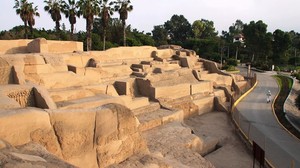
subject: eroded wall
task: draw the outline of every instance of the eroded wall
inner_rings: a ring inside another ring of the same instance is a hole
[[[23,39],[19,40],[0,40],[0,54],[8,54],[29,53],[67,53],[77,51],[83,51],[83,44],[82,42],[68,41],[61,41],[47,40],[43,38],[37,38],[39,39],[27,40]]]

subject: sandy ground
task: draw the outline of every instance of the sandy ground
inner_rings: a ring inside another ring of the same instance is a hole
[[[185,120],[185,124],[186,124],[193,130],[195,134],[203,139],[217,139],[219,148],[203,157],[209,160],[216,168],[245,168],[253,166],[253,160],[251,152],[242,141],[242,140],[236,133],[234,127],[228,114],[221,112],[212,112],[200,116],[196,116],[189,119]]]

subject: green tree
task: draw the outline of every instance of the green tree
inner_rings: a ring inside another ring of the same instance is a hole
[[[27,23],[29,25],[31,33],[31,36],[33,36],[33,26],[35,25],[35,21],[34,16],[39,16],[39,13],[36,11],[38,10],[37,6],[33,7],[33,3],[30,3],[26,0],[15,0],[15,4],[14,8],[16,9],[16,13],[19,15],[22,20],[24,24],[25,34],[25,39],[28,39],[27,27]]]
[[[233,25],[229,27],[229,31],[230,35],[234,36],[240,34],[242,34],[244,27],[244,23],[240,20],[238,19]]]
[[[164,26],[167,31],[170,38],[171,42],[175,44],[181,45],[185,42],[184,41],[188,39],[189,36],[190,38],[192,34],[192,30],[191,25],[186,18],[182,15],[173,15],[169,21],[165,22]]]
[[[203,33],[205,29],[205,27],[204,23],[200,20],[195,20],[197,21],[194,21],[192,25],[192,29],[194,37],[195,38],[201,39],[199,38],[201,38]]]
[[[168,44],[168,33],[166,29],[165,29],[163,25],[157,25],[159,26],[154,26],[154,29],[152,31],[152,35],[155,42],[155,46],[165,45]]]
[[[201,21],[204,25],[204,31],[202,33],[201,38],[213,38],[217,36],[218,35],[218,31],[217,33],[214,26],[214,22],[212,21],[207,20],[205,19],[201,19]]]
[[[100,15],[102,23],[103,31],[103,50],[107,49],[106,48],[105,43],[106,45],[106,34],[107,28],[109,25],[110,16],[113,15],[113,7],[112,9],[113,2],[109,2],[109,0],[103,0],[103,2],[101,6],[101,10]]]
[[[128,37],[127,40],[129,40],[129,37],[132,43],[130,45],[130,43],[127,45],[132,46],[140,46],[144,45],[153,46],[155,45],[155,42],[153,38],[148,34],[144,34],[144,32],[141,32],[136,29],[134,29],[128,33]]]
[[[273,61],[277,64],[287,64],[289,59],[287,52],[290,47],[292,43],[291,38],[288,32],[284,32],[281,30],[278,29],[273,32]]]
[[[299,65],[300,61],[299,52],[300,54],[300,34],[294,31],[290,31],[289,34],[291,38],[292,43],[291,44],[291,48],[290,46],[289,52],[291,56],[289,62],[291,64],[295,65],[295,66]]]
[[[115,11],[118,11],[120,16],[120,20],[122,20],[123,30],[123,45],[126,46],[126,21],[128,18],[128,12],[132,11],[133,10],[133,6],[129,4],[131,3],[130,0],[119,0],[115,2],[116,6],[115,4]]]
[[[220,47],[220,40],[222,40],[218,37],[213,38],[199,39],[193,38],[186,40],[183,46],[185,48],[191,49],[193,50],[199,55],[203,58],[204,58],[218,62],[220,62],[221,59],[219,51],[218,51]]]
[[[75,0],[68,0],[67,2],[65,1],[62,2],[62,10],[65,15],[66,19],[67,17],[69,21],[71,26],[71,38],[73,41],[74,27],[75,23],[76,25],[76,16],[79,17],[80,15],[80,13],[79,13],[77,4]]]
[[[83,16],[86,20],[86,37],[87,51],[90,51],[92,48],[92,40],[91,35],[92,31],[92,27],[94,20],[94,16],[99,15],[100,11],[100,5],[98,1],[96,0],[80,0],[79,2],[78,0],[79,11],[80,15],[84,15]]]
[[[61,31],[60,30],[61,11],[63,7],[62,5],[62,1],[60,0],[46,0],[44,1],[47,5],[44,8],[44,10],[48,12],[51,16],[52,19],[55,23],[55,27],[57,32]]]
[[[267,56],[263,54],[270,53],[270,52],[271,49],[269,45],[270,43],[270,34],[267,34],[267,26],[262,20],[256,22],[252,21],[248,24],[245,24],[244,26],[243,33],[245,37],[245,43],[252,55],[252,60],[251,58],[252,63],[254,61],[265,60],[263,59]]]

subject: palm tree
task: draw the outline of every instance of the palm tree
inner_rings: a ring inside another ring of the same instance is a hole
[[[77,4],[75,0],[68,0],[68,3],[64,1],[62,3],[62,8],[63,6],[62,10],[66,17],[67,18],[68,18],[71,25],[71,38],[73,39],[74,28],[74,24],[76,24],[76,16],[79,17],[80,17],[80,13],[79,13]]]
[[[25,36],[24,34],[25,39],[28,39],[27,26],[27,24],[29,24],[31,31],[31,35],[32,33],[32,27],[33,27],[35,23],[34,16],[39,16],[39,13],[37,11],[37,6],[33,8],[33,3],[30,3],[26,0],[15,0],[15,4],[14,8],[16,9],[16,13],[21,16],[20,17],[24,23],[25,31]]]
[[[128,17],[128,12],[132,11],[133,10],[133,6],[132,5],[128,5],[130,4],[130,0],[118,0],[118,1],[114,3],[116,3],[115,10],[116,11],[118,11],[120,15],[120,19],[122,20],[123,28],[123,45],[126,46],[126,21]]]
[[[52,19],[55,23],[56,24],[55,28],[56,26],[56,31],[59,32],[60,30],[61,11],[62,7],[62,1],[60,0],[46,0],[44,1],[47,5],[44,8],[45,11],[49,12],[49,15],[50,13]]]
[[[34,16],[38,16],[39,18],[40,14],[36,11],[38,10],[37,6],[36,6],[33,8],[32,4],[34,3],[30,3],[29,11],[28,24],[30,28],[31,36],[33,39],[33,27],[35,24],[35,20]]]
[[[101,11],[100,15],[102,23],[103,31],[103,50],[107,49],[106,48],[105,43],[106,45],[106,30],[109,23],[110,17],[112,14],[113,16],[113,8],[110,6],[113,5],[113,2],[107,3],[110,1],[108,0],[103,0],[103,2],[101,6]]]
[[[78,3],[80,15],[84,15],[83,16],[86,20],[87,42],[87,51],[91,50],[92,46],[92,41],[91,36],[92,26],[94,21],[94,17],[95,15],[99,15],[100,11],[100,3],[96,0],[80,0]]]

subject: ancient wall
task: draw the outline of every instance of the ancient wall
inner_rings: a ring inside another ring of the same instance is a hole
[[[27,46],[32,40],[26,40],[22,39],[24,40],[0,40],[0,54],[9,54],[24,53],[28,53]]]
[[[68,41],[59,41],[47,40],[43,38],[37,38],[39,39],[29,40],[24,40],[26,39],[18,40],[0,40],[0,54],[8,54],[27,53],[68,53],[76,51],[83,51],[83,44],[82,42]]]
[[[94,168],[97,167],[102,168],[113,164],[122,162],[131,156],[138,153],[147,152],[147,146],[138,129],[138,123],[133,113],[127,108],[123,106],[114,104],[109,104],[97,109],[65,110],[49,110],[45,111],[40,109],[34,108],[16,109],[9,111],[3,111],[0,108],[0,137],[14,146],[19,145],[23,145],[33,141],[40,144],[53,154],[78,167]]]
[[[12,66],[8,64],[8,63],[5,59],[1,58],[0,59],[0,85],[7,84],[12,84],[14,83],[13,76],[13,71],[12,73],[13,69]]]
[[[83,51],[83,44],[82,42],[68,41],[57,41],[47,40],[48,46],[48,52],[51,53],[67,53],[77,51]]]
[[[154,51],[158,51],[156,47],[148,46],[142,46],[140,47],[124,47],[112,48],[105,51],[92,51],[90,52],[91,56],[95,58],[97,60],[101,61],[101,63],[109,63],[118,62],[118,61],[125,64],[128,64],[127,60],[128,61],[133,60],[142,61],[146,59],[152,58],[152,54]]]

